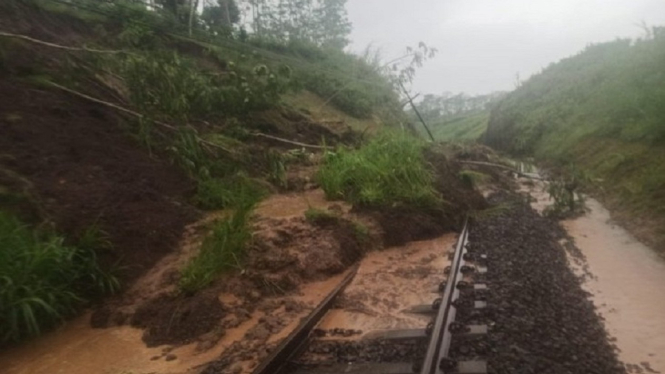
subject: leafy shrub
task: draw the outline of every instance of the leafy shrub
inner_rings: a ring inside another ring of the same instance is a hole
[[[302,69],[298,75],[305,88],[315,93],[342,111],[357,118],[369,118],[380,107],[399,108],[399,102],[392,86],[386,78],[357,57],[345,55],[338,52],[330,52],[328,58],[317,63],[316,67]]]
[[[65,317],[74,313],[79,306],[85,302],[85,296],[98,292],[112,292],[118,290],[118,283],[116,279],[99,268],[94,248],[104,242],[98,230],[93,228],[85,232],[81,239],[79,246],[66,245],[63,238],[52,234],[42,234],[32,230],[7,213],[0,211],[0,290],[0,343],[13,342],[40,334],[43,330],[60,322]]]
[[[440,205],[441,200],[433,186],[434,177],[427,165],[423,155],[424,143],[417,139],[406,134],[386,132],[378,135],[360,149],[356,150],[340,148],[333,152],[326,153],[323,166],[317,174],[317,178],[328,198],[347,200],[355,204],[371,206],[387,206],[395,204],[412,204],[420,206]]]
[[[244,250],[251,237],[248,222],[253,205],[246,205],[241,207],[229,218],[216,222],[211,233],[204,241],[198,255],[191,260],[182,271],[179,286],[182,291],[188,293],[193,293],[207,286],[218,276],[226,270],[240,267]]]
[[[549,182],[546,188],[550,198],[554,200],[554,203],[546,208],[544,213],[548,216],[556,218],[565,218],[577,214],[582,213],[586,210],[586,206],[584,197],[578,190],[590,182],[590,178],[584,173],[571,165],[566,175],[554,179]]]
[[[171,118],[185,122],[192,119],[203,119],[218,116],[244,114],[253,110],[265,109],[277,103],[281,94],[288,90],[288,70],[279,69],[275,73],[262,63],[252,67],[245,66],[241,67],[231,64],[228,71],[223,74],[206,73],[193,62],[174,53],[153,53],[149,55],[130,55],[119,61],[121,74],[127,82],[132,102],[143,112],[158,117]]]

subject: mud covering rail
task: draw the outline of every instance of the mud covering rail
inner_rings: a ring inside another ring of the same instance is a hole
[[[355,265],[349,272],[339,285],[329,294],[305,320],[278,345],[275,349],[251,374],[276,374],[281,372],[289,361],[299,350],[307,340],[308,337],[313,329],[330,308],[338,295],[342,292],[355,276],[360,265]]]

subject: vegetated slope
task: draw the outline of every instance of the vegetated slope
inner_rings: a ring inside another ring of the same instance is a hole
[[[573,164],[595,180],[597,189],[618,218],[630,227],[640,238],[665,250],[665,129],[665,30],[655,27],[645,40],[619,40],[590,46],[580,53],[550,66],[541,73],[531,78],[502,101],[492,112],[485,140],[490,146],[519,155],[535,156],[540,160],[553,162],[565,166]]]

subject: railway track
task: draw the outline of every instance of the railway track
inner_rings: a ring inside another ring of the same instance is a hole
[[[488,326],[476,322],[483,320],[482,315],[487,306],[484,297],[488,287],[481,281],[486,270],[484,254],[475,252],[468,244],[468,221],[459,236],[456,245],[448,255],[451,262],[441,275],[441,284],[432,294],[438,294],[431,305],[415,305],[407,312],[431,315],[431,323],[416,329],[394,330],[371,332],[363,336],[361,342],[349,341],[321,344],[313,334],[314,328],[353,277],[354,271],[340,284],[294,332],[281,343],[263,363],[254,370],[253,374],[444,374],[452,373],[467,374],[485,374],[487,370],[486,362],[476,356],[481,349],[469,349],[476,346],[488,332]],[[299,357],[304,353],[329,353],[333,352],[341,355],[339,362],[322,364],[302,361]],[[455,357],[472,357],[472,359],[456,360]],[[459,352],[452,352],[454,346]],[[446,254],[442,247],[442,256]]]

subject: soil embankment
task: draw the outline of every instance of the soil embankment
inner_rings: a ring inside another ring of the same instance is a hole
[[[0,78],[0,144],[0,184],[24,197],[14,208],[20,215],[38,208],[41,214],[37,217],[25,217],[34,220],[51,220],[59,230],[73,239],[93,225],[107,233],[114,250],[98,254],[107,267],[120,263],[123,281],[131,282],[147,271],[162,257],[176,248],[185,225],[197,219],[199,213],[187,203],[195,186],[178,167],[152,156],[119,128],[116,114],[97,105],[47,90],[37,90],[26,84]]]

